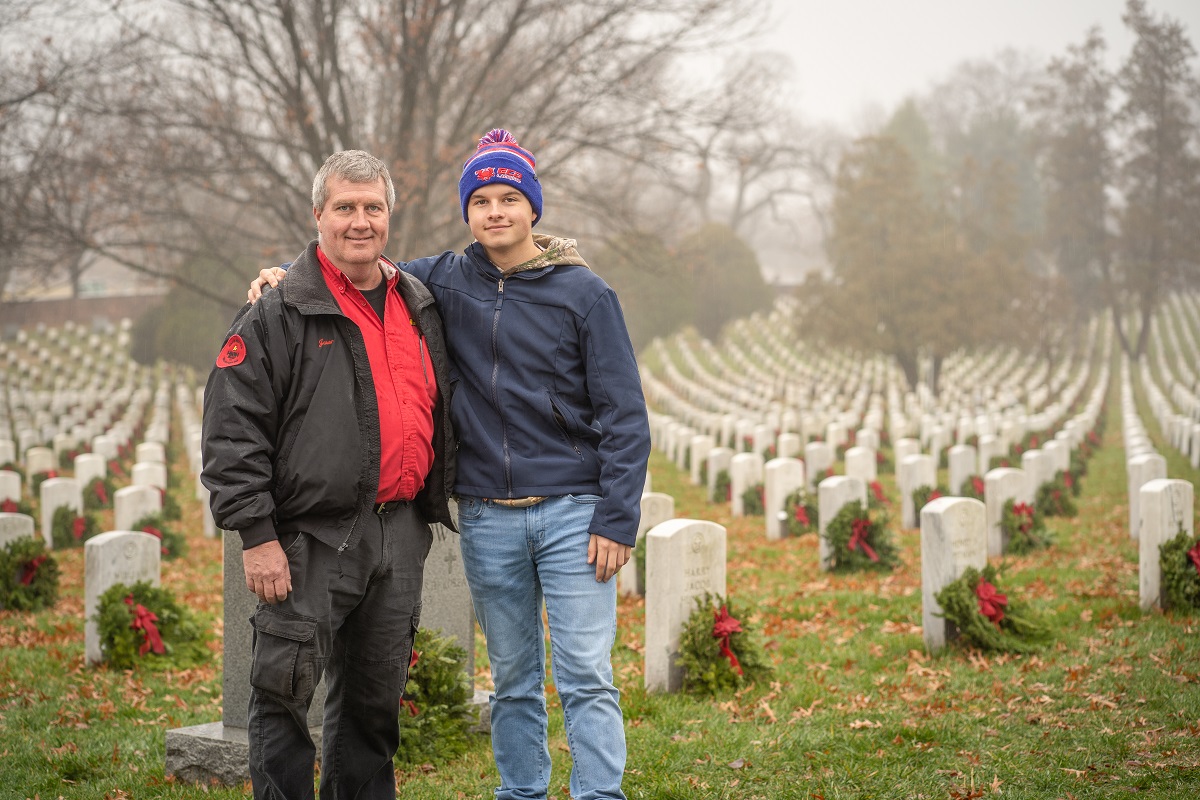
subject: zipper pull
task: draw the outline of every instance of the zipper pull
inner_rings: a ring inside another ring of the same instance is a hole
[[[504,278],[502,277],[499,281],[498,287],[498,291],[503,294],[504,286]]]

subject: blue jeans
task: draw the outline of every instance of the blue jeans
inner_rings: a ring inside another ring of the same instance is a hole
[[[541,800],[547,797],[551,771],[545,693],[545,649],[541,608],[544,598],[550,629],[552,676],[563,707],[567,739],[573,762],[569,789],[574,800],[624,799],[621,783],[627,755],[619,695],[612,681],[611,653],[616,631],[616,580],[597,582],[594,565],[587,564],[588,529],[598,497],[590,495],[552,497],[529,508],[507,508],[478,498],[460,497],[458,502],[461,551],[475,612],[485,635],[495,689],[491,699],[491,742],[502,785],[494,793],[499,800]]]

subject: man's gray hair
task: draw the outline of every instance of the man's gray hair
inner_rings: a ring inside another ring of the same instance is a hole
[[[315,210],[323,210],[329,194],[327,183],[329,178],[335,176],[353,183],[376,183],[381,177],[384,181],[388,213],[392,212],[395,202],[395,189],[387,167],[383,161],[362,150],[346,150],[335,153],[328,157],[314,178],[312,189],[312,203]]]

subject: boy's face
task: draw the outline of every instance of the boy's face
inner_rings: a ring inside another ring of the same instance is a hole
[[[472,194],[467,204],[468,224],[473,236],[488,250],[500,251],[524,245],[532,240],[532,229],[535,218],[532,206],[524,194],[514,187],[501,183],[484,185]]]

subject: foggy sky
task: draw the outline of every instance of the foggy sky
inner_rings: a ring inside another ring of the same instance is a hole
[[[862,0],[772,0],[776,23],[763,41],[766,48],[788,54],[794,65],[794,95],[803,118],[831,123],[853,131],[871,104],[888,113],[908,94],[920,93],[947,76],[962,60],[990,57],[1008,46],[1046,57],[1064,54],[1068,45],[1081,43],[1089,27],[1099,25],[1107,41],[1111,65],[1114,69],[1128,53],[1133,39],[1121,21],[1125,0]],[[1183,23],[1194,46],[1200,43],[1200,0],[1148,0],[1147,8],[1156,18],[1165,15]]]

